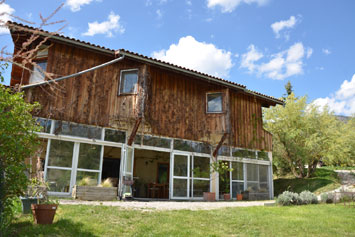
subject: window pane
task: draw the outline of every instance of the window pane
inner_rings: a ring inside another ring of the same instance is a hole
[[[195,156],[193,157],[194,161],[194,169],[190,171],[193,172],[193,177],[196,178],[210,178],[210,158],[204,157]]]
[[[36,118],[36,120],[39,125],[40,126],[42,127],[41,132],[50,133],[51,124],[51,120],[50,119],[40,118]]]
[[[121,94],[130,93],[136,93],[137,91],[138,73],[137,69],[136,71],[122,72],[122,76],[121,80],[120,91]]]
[[[259,151],[258,154],[258,159],[263,160],[267,160],[268,161],[269,160],[268,155],[268,153],[263,151]]]
[[[221,156],[230,156],[230,147],[226,146],[221,146],[219,150],[218,151],[218,155]]]
[[[268,183],[260,183],[260,187],[259,192],[266,193],[270,192],[269,191]]]
[[[174,176],[185,176],[186,178],[187,174],[188,162],[188,158],[187,156],[179,155],[174,155]]]
[[[247,164],[247,181],[258,181],[258,165],[254,164]]]
[[[78,168],[84,169],[88,169],[99,170],[100,168],[100,158],[101,148],[103,148],[99,145],[95,145],[82,143],[80,144],[79,157],[78,164]]]
[[[264,165],[259,165],[259,178],[260,182],[268,182],[268,166]]]
[[[232,180],[244,180],[243,175],[243,163],[237,162],[232,162],[232,169],[233,167],[232,176]]]
[[[210,190],[210,181],[208,180],[198,180],[194,179],[193,182],[193,197],[203,197],[203,192],[209,192]]]
[[[172,139],[168,139],[156,137],[145,135],[144,134],[143,141],[143,145],[148,146],[158,147],[165,148],[170,148],[171,140]]]
[[[89,172],[81,171],[77,171],[76,184],[79,185],[80,185],[80,182],[84,179],[90,179],[89,186],[96,186],[98,183],[98,179],[99,173],[95,172]]]
[[[36,62],[38,66],[34,66],[33,68],[33,72],[31,73],[30,80],[30,84],[44,81],[45,76],[43,72],[44,71],[46,71],[47,63],[47,61],[42,61],[40,62]]]
[[[101,134],[102,128],[84,125],[80,124],[72,123],[61,121],[56,121],[55,124],[54,134],[68,135],[81,137],[93,139],[97,139],[101,140]]]
[[[232,152],[232,156],[235,157],[243,158],[256,159],[256,155],[255,151],[251,151],[243,149],[233,148]]]
[[[174,139],[174,149],[177,150],[193,152],[200,153],[210,154],[211,150],[209,145],[206,143],[197,142],[184,140],[176,139]]]
[[[215,93],[211,94],[207,94],[207,101],[208,105],[207,108],[207,112],[222,112],[222,93]]]
[[[52,192],[69,192],[71,175],[71,170],[63,170],[47,168],[47,174],[46,181],[48,182],[49,186],[49,191]]]
[[[127,152],[126,157],[126,167],[125,171],[128,172],[133,173],[133,148],[129,147],[125,148],[127,149],[126,152]]]
[[[259,187],[258,183],[252,182],[247,182],[247,190],[251,192],[258,192],[259,190],[258,185]]]
[[[187,184],[188,180],[186,179],[174,179],[173,182],[173,196],[176,197],[187,197]]]
[[[125,143],[125,139],[126,133],[123,131],[116,130],[112,129],[105,129],[105,141],[108,141],[121,143]]]
[[[236,198],[237,193],[238,194],[241,194],[242,191],[244,191],[244,183],[242,182],[232,182],[232,198]]]
[[[68,167],[72,167],[73,150],[74,146],[74,142],[63,141],[55,140],[51,140],[49,155],[48,164],[49,166]]]

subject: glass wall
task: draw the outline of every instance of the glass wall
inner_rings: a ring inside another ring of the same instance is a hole
[[[210,157],[192,156],[191,165],[191,170],[190,168],[191,173],[190,178],[191,176],[190,188],[191,192],[190,197],[195,198],[202,198],[203,196],[203,192],[209,192],[210,188]]]
[[[71,190],[71,176],[72,172],[73,162],[74,142],[63,141],[55,140],[49,140],[50,147],[48,157],[47,165],[46,180],[49,185],[49,190],[52,192],[56,192],[69,193]]]
[[[242,191],[244,191],[244,167],[243,163],[239,162],[231,162],[231,168],[233,169],[231,173],[232,178],[231,181],[231,185],[232,189],[231,190],[232,198],[236,198],[237,193],[238,194],[241,194]]]

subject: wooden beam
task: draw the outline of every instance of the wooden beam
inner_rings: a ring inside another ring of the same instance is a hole
[[[142,117],[141,117],[137,119],[129,138],[127,143],[130,147],[131,146],[133,142],[139,127],[142,120]]]
[[[225,140],[228,134],[229,133],[224,133],[216,148],[213,153],[213,157],[215,157],[216,159],[218,152],[218,151],[223,144],[223,143]]]

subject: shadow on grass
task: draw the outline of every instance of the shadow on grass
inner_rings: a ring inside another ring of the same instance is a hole
[[[50,225],[38,225],[33,223],[33,221],[28,220],[12,224],[10,228],[11,228],[11,236],[24,236],[22,235],[31,236],[45,235],[56,236],[78,236],[93,237],[98,236],[89,231],[84,229],[84,225],[80,222],[76,222],[76,223],[71,220],[67,219],[61,219]]]
[[[322,168],[318,168],[314,173],[313,177],[309,178],[299,179],[301,178],[281,178],[274,180],[274,195],[277,196],[285,191],[290,191],[299,193],[305,190],[310,190],[308,191],[314,192],[328,185],[333,184],[337,184],[338,182],[337,174],[333,170]]]

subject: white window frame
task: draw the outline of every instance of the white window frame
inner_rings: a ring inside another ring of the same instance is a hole
[[[120,79],[118,89],[118,95],[136,95],[138,93],[139,75],[139,69],[137,68],[133,68],[135,69],[125,69],[120,71]],[[132,72],[135,71],[137,72],[137,82],[136,86],[137,85],[134,92],[132,93],[124,93],[122,92],[121,94],[121,89],[123,77],[123,74],[126,72]]]
[[[206,94],[206,114],[219,114],[224,113],[223,102],[223,92],[209,92],[207,93]],[[217,111],[213,112],[214,111],[208,111],[208,95],[212,95],[210,94],[220,94],[222,98],[221,99],[221,111]]]

